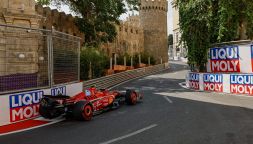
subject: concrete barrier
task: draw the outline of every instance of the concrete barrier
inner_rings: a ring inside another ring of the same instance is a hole
[[[18,122],[37,117],[39,116],[38,110],[39,108],[39,104],[40,100],[43,95],[56,95],[60,94],[73,96],[83,91],[83,83],[82,82],[78,83],[77,83],[59,86],[47,89],[44,89],[15,93],[3,95],[0,96],[0,126],[14,123]]]
[[[209,73],[199,73],[189,72],[186,77],[186,84],[189,88],[202,91],[211,91],[228,93],[237,94],[241,94],[253,96],[253,46],[252,41],[239,41],[235,42],[219,43],[217,47],[210,48],[208,54],[207,71]]]
[[[253,66],[252,62],[253,56],[253,46],[250,40],[249,42],[245,43],[241,43],[235,44],[225,45],[218,47],[214,47],[209,49],[208,59],[207,66],[207,72],[216,73],[253,73]]]
[[[186,84],[189,88],[202,91],[210,91],[228,93],[235,94],[239,94],[253,96],[253,74],[249,74],[237,73],[238,74],[230,73],[232,74],[226,73],[227,74],[221,73],[199,73],[189,72],[186,77]]]
[[[161,64],[153,66],[146,67],[132,70],[130,70],[123,72],[107,76],[96,79],[91,80],[87,81],[84,81],[84,89],[89,87],[93,85],[96,85],[97,88],[102,89],[108,88],[123,82],[129,80],[148,75],[167,69],[169,67],[168,63],[164,63],[166,64]]]

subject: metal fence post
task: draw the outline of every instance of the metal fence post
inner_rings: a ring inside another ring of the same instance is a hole
[[[150,57],[148,57],[148,66],[150,66]]]
[[[80,57],[81,51],[80,50],[81,46],[80,45],[80,40],[78,43],[78,81],[80,81]]]
[[[114,59],[114,65],[117,65],[117,54],[115,52]]]
[[[88,75],[88,77],[91,81],[92,77],[92,64],[90,60]]]
[[[126,56],[124,56],[124,66],[128,65],[126,63]]]
[[[110,56],[110,70],[112,70],[113,60],[112,56],[111,58]]]
[[[131,69],[133,66],[133,57],[131,55]]]
[[[53,65],[52,60],[53,62],[52,55],[52,33],[51,33],[47,36],[47,40],[48,54],[48,70],[49,82],[49,86],[52,87],[53,85],[53,73],[52,69]]]
[[[140,54],[138,55],[139,61],[139,65],[141,65],[141,55]]]

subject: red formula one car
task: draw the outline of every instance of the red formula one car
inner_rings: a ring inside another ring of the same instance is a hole
[[[44,118],[48,118],[51,119],[59,116],[65,114],[66,117],[72,117],[78,120],[84,120],[88,121],[92,119],[93,115],[95,115],[108,110],[118,108],[121,104],[126,103],[130,105],[134,105],[139,101],[143,100],[143,95],[139,92],[134,91],[136,90],[126,90],[126,92],[113,91],[105,90],[98,90],[94,87],[92,87],[79,94],[72,97],[60,95],[56,96],[44,95],[44,96],[41,100],[39,110],[40,115],[44,117]]]

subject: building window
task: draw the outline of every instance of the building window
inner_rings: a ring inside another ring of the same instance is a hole
[[[179,41],[179,35],[180,34],[176,33],[176,43],[180,42]]]
[[[133,29],[131,29],[131,33],[133,33]]]
[[[136,34],[138,34],[138,30],[136,30]]]
[[[125,32],[128,32],[128,30],[129,29],[125,28]]]

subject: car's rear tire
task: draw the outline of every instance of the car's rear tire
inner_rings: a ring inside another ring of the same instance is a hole
[[[73,115],[76,120],[80,120],[89,121],[92,119],[93,113],[93,109],[91,104],[90,104],[85,101],[81,101],[77,102],[74,106],[73,113]]]
[[[137,93],[133,90],[126,90],[126,92],[125,99],[127,104],[131,105],[135,105],[137,102]]]
[[[61,115],[61,112],[53,107],[59,103],[57,101],[51,100],[47,98],[43,98],[41,101],[41,103],[39,107],[39,114],[43,117],[48,119],[52,119],[57,117]]]

